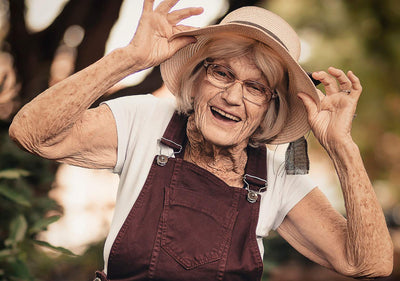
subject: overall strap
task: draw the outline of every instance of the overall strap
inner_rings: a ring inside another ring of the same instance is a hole
[[[250,146],[249,145],[247,149],[248,159],[246,167],[246,174],[250,182],[256,185],[264,186],[267,179],[267,171],[266,152],[266,148],[263,144],[262,146],[255,148]]]
[[[266,147],[263,144],[262,146],[255,148],[248,146],[247,151],[248,159],[243,180],[245,184],[245,187],[248,191],[248,195],[247,197],[249,202],[254,203],[257,199],[258,195],[266,190],[268,186],[267,177]]]
[[[177,157],[183,158],[183,153],[181,153],[183,150],[186,137],[186,129],[187,121],[188,117],[175,111],[165,131],[163,136],[160,141],[165,145],[171,147],[174,151]]]

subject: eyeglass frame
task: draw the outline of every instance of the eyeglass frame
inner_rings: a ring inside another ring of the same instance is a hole
[[[203,65],[206,70],[206,75],[207,79],[212,85],[225,91],[229,88],[237,83],[240,83],[242,87],[242,98],[255,105],[260,106],[264,103],[258,103],[251,100],[247,97],[244,95],[245,91],[243,88],[245,82],[249,82],[260,85],[265,89],[264,93],[266,97],[266,103],[270,102],[273,99],[277,98],[278,94],[276,90],[273,90],[269,87],[257,81],[253,80],[247,80],[249,79],[242,80],[238,79],[233,70],[228,67],[224,65],[211,62],[207,60],[203,60]],[[232,76],[234,80],[231,82],[225,87],[215,83],[218,79],[211,74],[209,70],[210,66],[216,66],[225,68],[231,75]],[[247,89],[246,90],[247,93],[250,93]]]

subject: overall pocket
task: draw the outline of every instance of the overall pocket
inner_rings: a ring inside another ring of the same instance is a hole
[[[161,246],[172,258],[186,269],[192,269],[202,265],[214,262],[220,260],[229,249],[229,245],[231,241],[233,227],[235,223],[238,213],[237,209],[233,207],[233,200],[236,200],[230,196],[224,200],[219,200],[208,194],[182,188],[178,186],[174,188],[166,187],[164,207],[162,217],[162,231]]]

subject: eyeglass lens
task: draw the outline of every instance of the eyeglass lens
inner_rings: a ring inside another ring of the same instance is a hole
[[[260,104],[271,98],[271,94],[268,88],[262,84],[256,81],[248,80],[242,81],[236,78],[235,74],[228,68],[222,65],[216,64],[205,64],[206,69],[209,80],[213,85],[217,87],[226,89],[233,85],[234,83],[239,82],[241,83],[244,90],[244,98],[254,103]]]

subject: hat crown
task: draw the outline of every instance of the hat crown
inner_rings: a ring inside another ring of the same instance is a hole
[[[283,19],[277,15],[261,7],[250,6],[246,6],[233,11],[224,17],[220,24],[221,25],[232,23],[246,24],[260,29],[270,34],[272,38],[284,46],[284,47],[295,60],[298,61],[300,56],[300,51],[301,51],[299,38],[297,34],[289,24]]]

